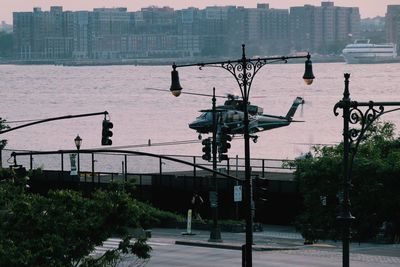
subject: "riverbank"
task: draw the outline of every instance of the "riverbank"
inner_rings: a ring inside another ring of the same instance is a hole
[[[189,64],[201,62],[215,62],[232,60],[232,58],[228,58],[222,57],[219,58],[215,57],[191,57],[189,58],[151,58],[129,59],[95,59],[73,60],[22,60],[4,59],[0,60],[0,64],[23,65],[47,65],[70,66],[98,66],[121,65],[151,66],[167,65],[171,65],[175,62],[177,65],[182,64]],[[328,56],[324,57],[320,56],[314,56],[311,60],[315,63],[325,63],[344,62],[343,57],[339,56]],[[304,60],[297,60],[289,60],[288,63],[304,63]]]

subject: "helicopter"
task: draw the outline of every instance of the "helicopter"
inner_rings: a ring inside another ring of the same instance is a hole
[[[249,134],[255,144],[259,137],[255,133],[276,128],[287,126],[292,122],[304,122],[292,119],[299,106],[305,104],[304,98],[297,96],[285,116],[279,116],[264,114],[262,108],[256,105],[252,105],[248,101],[249,127]],[[218,95],[214,97],[227,99],[224,104],[216,107],[215,111],[217,115],[217,135],[223,127],[228,135],[240,135],[244,134],[244,109],[243,100],[238,96],[232,94],[228,94],[224,96]],[[213,130],[213,109],[199,110],[203,113],[196,118],[194,122],[189,123],[189,127],[199,133],[198,138],[200,141],[202,138],[202,134],[212,134]],[[199,93],[185,92],[181,92],[184,94],[210,97],[211,95]],[[169,90],[154,88],[147,88],[145,89],[167,92],[169,92]]]
[[[299,105],[304,104],[304,101],[302,97],[296,97],[296,98],[285,116],[278,116],[263,114],[263,110],[261,107],[248,103],[249,125],[249,132],[254,143],[256,143],[258,136],[252,134],[255,133],[276,128],[287,126],[292,122],[303,122],[301,121],[296,121],[292,119]],[[229,94],[223,106],[217,106],[215,110],[217,114],[217,130],[222,126],[227,128],[227,133],[231,135],[240,135],[244,133],[244,122],[243,124],[244,115],[243,100],[238,98],[240,97]],[[213,132],[213,110],[209,109],[207,110],[199,110],[203,113],[195,119],[193,122],[189,123],[189,127],[199,133],[198,139],[202,140],[202,134],[208,134]]]

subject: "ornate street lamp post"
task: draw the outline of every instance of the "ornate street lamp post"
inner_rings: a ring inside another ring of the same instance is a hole
[[[343,109],[343,192],[342,209],[341,213],[337,218],[343,225],[342,248],[342,257],[343,267],[349,267],[349,245],[351,236],[350,229],[351,224],[355,219],[351,213],[350,191],[352,186],[351,176],[354,159],[358,149],[359,145],[363,138],[365,133],[375,120],[384,114],[391,112],[400,110],[400,108],[397,108],[385,111],[385,106],[400,106],[400,102],[375,102],[371,101],[367,102],[363,102],[351,101],[349,89],[349,80],[350,76],[349,72],[344,74],[345,82],[344,92],[342,100],[336,103],[334,107],[334,112],[335,116],[339,115],[338,109]],[[350,124],[360,124],[361,128],[350,128]],[[367,107],[367,109],[363,111],[359,107]]]
[[[80,148],[82,143],[82,139],[79,135],[79,133],[74,140],[78,153],[77,154],[77,162],[78,176],[80,181],[80,155],[79,151],[80,153]]]
[[[259,58],[255,59],[247,58],[245,52],[245,46],[243,43],[242,48],[242,58],[238,60],[189,64],[177,65],[173,64],[172,66],[171,79],[172,81],[170,89],[171,93],[177,97],[181,94],[182,87],[180,85],[178,72],[175,68],[182,67],[197,66],[202,67],[209,66],[220,67],[230,72],[236,80],[239,86],[242,95],[243,101],[244,119],[243,123],[244,127],[245,171],[245,191],[246,223],[246,239],[244,261],[244,266],[248,267],[252,266],[253,225],[252,210],[251,176],[250,155],[250,139],[248,127],[249,125],[248,104],[250,91],[252,82],[255,75],[264,65],[276,62],[287,62],[288,59],[305,58],[307,59],[305,63],[305,72],[303,76],[304,81],[309,85],[313,82],[314,76],[312,70],[312,65],[309,53],[305,56],[273,57]]]

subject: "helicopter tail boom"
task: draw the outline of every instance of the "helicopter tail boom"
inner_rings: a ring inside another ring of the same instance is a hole
[[[294,101],[288,112],[285,117],[288,119],[291,119],[294,115],[299,105],[304,103],[304,101],[302,97],[297,97]]]

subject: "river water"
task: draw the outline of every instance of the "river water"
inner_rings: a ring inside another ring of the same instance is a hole
[[[199,114],[198,110],[211,108],[211,98],[181,94],[177,99],[169,93],[150,90],[145,88],[169,89],[171,66],[115,66],[71,67],[44,65],[0,65],[0,116],[10,122],[53,117],[74,114],[98,112],[107,110],[114,125],[113,146],[123,146],[127,149],[133,145],[147,144],[150,138],[153,144],[159,143],[197,139],[197,133],[188,128],[188,123],[194,120]],[[305,120],[286,127],[260,133],[257,144],[251,144],[251,157],[282,159],[292,159],[310,149],[311,144],[335,144],[341,141],[342,116],[334,117],[333,106],[342,96],[344,85],[343,72],[351,73],[350,83],[351,99],[359,101],[400,101],[400,64],[350,65],[343,63],[320,63],[313,66],[316,79],[311,86],[306,86],[301,78],[304,70],[304,64],[281,64],[264,66],[255,76],[250,93],[251,103],[263,107],[265,113],[275,115],[285,115],[297,95],[303,97],[307,103],[294,116],[294,120]],[[75,149],[74,139],[78,133],[83,139],[82,149],[100,148],[102,116],[90,117],[50,122],[13,131],[2,135],[1,139],[8,139],[8,149],[43,150]],[[204,68],[188,67],[179,69],[183,92],[211,93],[214,86],[218,95],[223,95],[228,93],[241,94],[233,75],[221,68]],[[168,146],[149,146],[133,149],[154,153],[181,155],[201,155],[201,142],[192,144]],[[229,155],[243,157],[243,139],[233,139]],[[382,117],[386,120],[393,121],[399,128],[400,114],[395,112]],[[219,99],[216,104],[223,104],[224,99]],[[10,126],[17,126],[19,123],[10,123]]]

